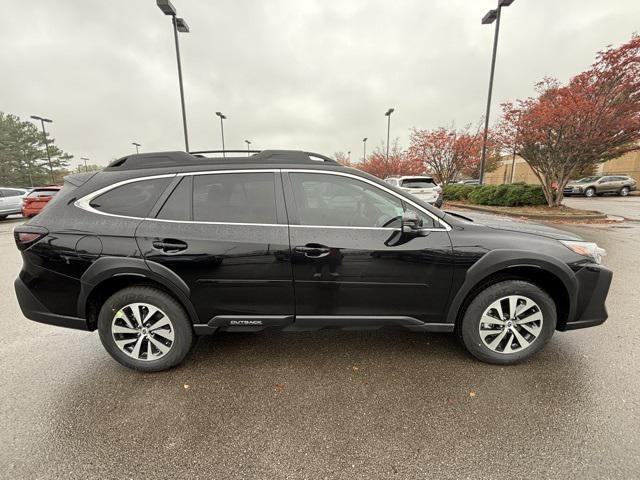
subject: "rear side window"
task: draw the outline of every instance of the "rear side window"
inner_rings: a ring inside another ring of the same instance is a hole
[[[171,177],[166,177],[132,182],[110,190],[98,196],[91,201],[90,205],[97,210],[103,212],[117,215],[143,218],[147,216],[154,205],[171,180]]]
[[[275,182],[273,173],[230,173],[226,174],[195,175],[193,179],[193,220],[202,221],[228,223],[277,223],[276,210]]]
[[[14,189],[1,189],[0,192],[4,197],[12,197],[19,196],[25,193],[26,192]]]
[[[191,220],[192,192],[191,184],[192,180],[192,176],[186,176],[181,179],[179,183],[170,195],[158,213],[157,218],[169,220]]]

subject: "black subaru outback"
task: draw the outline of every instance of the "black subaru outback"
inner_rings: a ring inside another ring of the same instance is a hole
[[[604,250],[569,233],[544,226],[485,216],[481,218],[440,211],[406,192],[358,170],[345,167],[324,156],[300,151],[262,151],[239,158],[205,156],[214,152],[177,152],[138,154],[119,159],[100,172],[67,176],[64,188],[40,214],[14,230],[15,240],[25,263],[14,285],[23,314],[34,321],[91,331],[98,329],[103,346],[121,365],[145,371],[161,371],[182,362],[197,336],[222,331],[248,332],[273,327],[292,332],[325,328],[368,329],[395,325],[422,332],[455,332],[472,355],[483,361],[507,365],[527,358],[542,348],[554,332],[599,325],[607,319],[605,301],[613,273],[600,264]]]

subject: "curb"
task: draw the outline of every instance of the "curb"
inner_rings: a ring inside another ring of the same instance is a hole
[[[512,213],[502,210],[498,210],[483,206],[471,205],[465,203],[449,202],[444,202],[448,205],[455,207],[489,213],[508,216],[512,217],[536,219],[539,220],[603,220],[607,218],[606,214],[596,211],[592,214],[560,215],[548,214],[534,214]]]

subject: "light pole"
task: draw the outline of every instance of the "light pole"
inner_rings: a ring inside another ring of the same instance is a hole
[[[189,33],[189,27],[184,19],[176,17],[177,13],[176,10],[169,0],[156,0],[157,5],[164,14],[172,17],[172,22],[174,34],[179,82],[183,125],[185,145],[185,151],[189,151],[188,135],[187,126],[184,93],[182,73],[180,54],[178,36],[178,32],[185,33]]]
[[[362,141],[363,141],[363,161],[366,161],[366,143],[368,139],[367,137],[364,137]]]
[[[132,145],[134,145],[136,149],[136,152],[138,155],[139,151],[139,147],[143,146],[142,145],[136,142],[132,142]]]
[[[514,178],[514,174],[516,154],[517,146],[517,142],[520,126],[521,114],[521,110],[518,110],[513,113],[517,113],[518,117],[516,125],[516,129],[513,146],[512,159],[511,171],[510,178],[510,182],[512,185]]]
[[[247,145],[247,153],[249,156],[250,152],[250,146],[252,142],[248,140],[244,140],[244,141]]]
[[[42,128],[43,138],[45,144],[47,156],[51,179],[52,184],[56,183],[55,182],[53,171],[50,154],[48,146],[47,134],[44,123],[52,123],[51,119],[46,118],[35,115],[31,115],[31,118],[35,120],[40,120]]]
[[[385,114],[386,117],[387,115],[388,121],[387,137],[386,154],[386,160],[388,164],[389,156],[389,148],[390,128],[390,118],[392,113],[394,112],[394,108],[389,108]]]
[[[501,9],[502,7],[506,7],[512,4],[514,0],[498,0],[498,5],[497,9],[489,10],[482,19],[481,24],[490,24],[496,22],[494,34],[493,48],[489,82],[488,93],[485,117],[485,122],[481,157],[479,169],[479,184],[482,185],[484,176],[484,168],[486,156],[487,142],[489,123],[491,101],[494,75],[498,40],[500,23]]]
[[[89,159],[85,157],[82,157],[79,159],[84,161],[85,171],[86,172],[88,172],[87,161],[89,161]]]
[[[223,157],[227,158],[226,157],[225,147],[224,136],[224,131],[223,122],[227,117],[222,113],[218,111],[216,114],[220,118],[221,132],[222,143]]]
[[[351,151],[348,151],[348,162],[350,165],[351,161]]]

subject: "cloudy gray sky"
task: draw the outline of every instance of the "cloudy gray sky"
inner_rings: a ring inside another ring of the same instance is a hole
[[[391,135],[406,145],[410,127],[433,128],[441,125],[477,123],[484,112],[493,30],[479,21],[496,0],[171,0],[192,30],[180,36],[191,149],[220,148],[219,124],[213,114],[219,109],[229,117],[225,124],[226,148],[244,148],[244,138],[259,148],[297,148],[327,153],[351,150],[353,158],[362,154],[362,137],[369,137],[369,149],[383,141],[386,134],[385,109],[395,107]],[[144,151],[182,149],[183,143],[174,48],[170,20],[156,7],[155,0],[0,0],[3,22],[0,31],[0,110],[26,118],[33,113],[53,118],[51,130],[59,145],[78,158],[84,155],[101,164],[132,151],[131,141],[142,142]],[[621,44],[640,28],[640,0],[517,0],[503,12],[495,85],[494,114],[500,102],[531,95],[534,83],[549,74],[564,80],[591,64],[596,51],[609,44]]]

